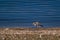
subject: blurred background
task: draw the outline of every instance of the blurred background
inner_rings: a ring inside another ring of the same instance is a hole
[[[48,27],[59,27],[60,25],[60,0],[0,0],[0,27],[33,27],[33,28],[35,27],[31,24],[34,22],[36,22],[36,21],[41,23],[45,28]]]

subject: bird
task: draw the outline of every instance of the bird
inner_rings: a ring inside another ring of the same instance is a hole
[[[37,27],[43,27],[43,24],[42,26],[40,22],[33,22],[33,25]]]

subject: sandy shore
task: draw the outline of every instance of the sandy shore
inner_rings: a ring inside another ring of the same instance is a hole
[[[60,38],[60,28],[0,28],[0,40],[59,40]]]
[[[60,34],[60,28],[0,28],[0,34],[54,34],[52,35],[56,34]]]

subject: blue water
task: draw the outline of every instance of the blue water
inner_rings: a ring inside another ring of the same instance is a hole
[[[60,27],[60,0],[0,0],[0,27],[35,27],[31,24],[36,21],[37,21],[41,23],[44,27]]]

